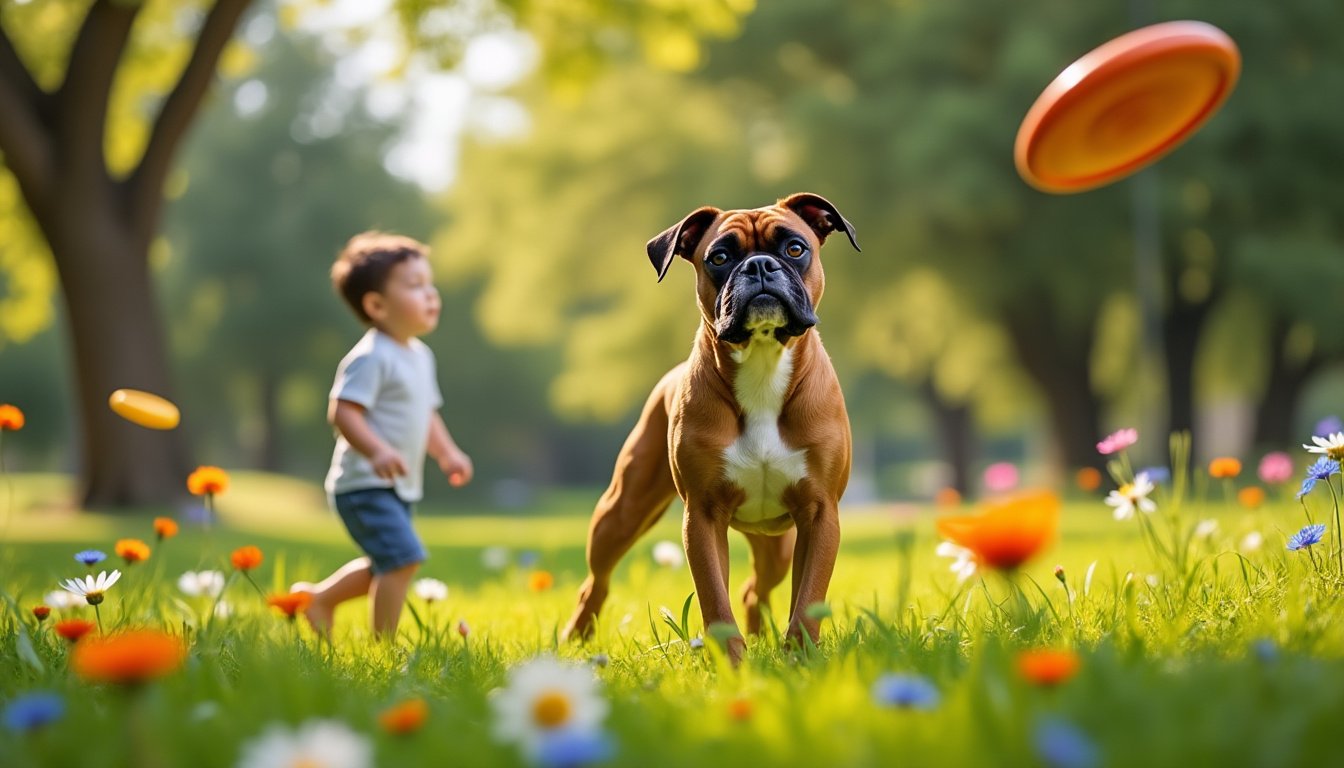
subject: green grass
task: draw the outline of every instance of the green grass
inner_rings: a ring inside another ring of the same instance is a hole
[[[177,594],[175,580],[183,570],[225,566],[228,552],[242,544],[258,544],[267,556],[256,576],[266,590],[321,576],[357,554],[317,488],[284,477],[238,474],[220,504],[221,525],[155,544],[148,518],[70,513],[64,477],[18,476],[0,485],[0,664],[0,707],[24,691],[56,691],[66,699],[65,718],[34,734],[0,729],[0,753],[6,766],[235,766],[243,746],[273,724],[335,717],[373,740],[377,766],[524,764],[516,749],[492,741],[489,692],[504,684],[509,667],[544,652],[583,663],[602,653],[610,663],[594,666],[612,710],[606,722],[618,765],[1039,765],[1033,733],[1043,719],[1060,718],[1085,732],[1106,765],[1341,765],[1344,751],[1331,727],[1344,707],[1344,628],[1339,620],[1340,579],[1283,546],[1305,517],[1291,497],[1250,512],[1226,503],[1220,487],[1180,514],[1178,530],[1188,531],[1197,519],[1216,518],[1221,531],[1208,542],[1192,542],[1185,571],[1152,557],[1134,520],[1116,523],[1099,499],[1066,504],[1058,542],[1010,581],[994,574],[957,586],[945,560],[935,557],[934,510],[923,507],[846,508],[842,515],[843,544],[829,596],[832,613],[817,649],[788,648],[773,631],[751,642],[746,664],[730,669],[711,642],[701,651],[680,642],[658,613],[664,605],[677,615],[693,588],[689,571],[658,568],[648,555],[656,540],[680,538],[676,508],[627,556],[617,575],[596,639],[584,647],[556,643],[583,575],[588,506],[597,493],[549,498],[520,516],[422,514],[417,524],[432,556],[420,573],[449,583],[447,604],[417,605],[424,629],[407,613],[395,647],[370,640],[364,600],[340,609],[335,645],[319,644],[305,626],[270,614],[250,586],[235,579],[225,595],[236,611],[228,620],[204,622],[209,604]],[[131,693],[85,684],[67,670],[65,645],[28,612],[58,581],[84,571],[70,556],[88,546],[110,552],[116,537],[150,540],[154,557],[128,569],[101,608],[107,628],[152,625],[186,636],[192,648],[184,670]],[[1034,688],[1015,671],[1018,650],[1045,646],[1075,648],[1083,658],[1078,676],[1055,689]],[[890,671],[916,673],[933,681],[942,698],[930,712],[885,708],[873,700],[872,684]],[[488,573],[479,555],[490,544],[537,552],[537,567],[556,574],[555,589],[533,594],[521,568]],[[410,737],[391,737],[378,729],[376,713],[407,696],[424,696],[431,706],[430,724]],[[748,568],[745,543],[733,535],[733,592]],[[1252,529],[1265,535],[1262,550],[1238,556],[1236,544]],[[733,698],[750,700],[752,715],[742,722],[728,716]],[[771,596],[777,625],[783,625],[787,588]],[[702,635],[698,609],[691,607],[688,635]],[[465,643],[452,628],[460,618],[473,628]],[[1074,600],[1052,575],[1063,565]],[[1154,520],[1165,536],[1168,510]],[[1083,575],[1096,562],[1089,589]]]

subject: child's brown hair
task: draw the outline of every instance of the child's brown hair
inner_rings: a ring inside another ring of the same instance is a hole
[[[409,237],[373,231],[356,234],[348,242],[337,258],[331,269],[331,277],[334,289],[347,303],[363,323],[371,324],[372,320],[363,308],[363,298],[368,292],[382,292],[390,273],[397,264],[412,258],[428,258],[428,247]]]

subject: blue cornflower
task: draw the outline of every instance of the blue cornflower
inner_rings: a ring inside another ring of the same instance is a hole
[[[1326,480],[1331,476],[1341,471],[1340,462],[1323,457],[1307,468],[1301,489],[1297,495],[1298,500],[1313,490],[1317,482]]]
[[[74,559],[87,566],[91,567],[101,562],[107,558],[106,553],[98,550],[84,550],[74,555]]]
[[[63,699],[54,693],[30,693],[12,700],[5,708],[3,714],[3,725],[12,731],[19,732],[31,731],[56,721],[62,717],[65,709]]]
[[[1161,484],[1169,481],[1171,477],[1170,470],[1164,466],[1152,466],[1139,470],[1140,474],[1145,473],[1148,475],[1148,479],[1155,484]]]
[[[532,550],[527,550],[519,553],[517,559],[518,563],[521,568],[526,569],[530,568],[540,560],[540,554]]]
[[[1270,664],[1278,660],[1280,654],[1278,645],[1272,639],[1266,638],[1261,638],[1254,641],[1251,646],[1252,653],[1258,661],[1264,664]]]
[[[904,674],[888,674],[878,679],[873,686],[872,695],[879,704],[900,708],[926,710],[931,710],[939,704],[940,695],[936,687],[924,677]]]
[[[608,737],[601,731],[577,728],[566,728],[545,733],[537,744],[536,761],[543,768],[571,768],[606,761],[612,756],[614,749]]]
[[[1344,431],[1344,421],[1337,416],[1332,415],[1324,418],[1317,423],[1313,431],[1313,435],[1318,436],[1326,436]]]
[[[1036,750],[1042,762],[1051,768],[1090,768],[1099,764],[1099,756],[1097,748],[1091,739],[1078,728],[1065,721],[1051,718],[1040,721],[1035,728],[1034,741]]]
[[[1288,540],[1287,547],[1288,550],[1295,551],[1307,548],[1320,542],[1326,531],[1326,525],[1322,524],[1315,524],[1306,526]]]

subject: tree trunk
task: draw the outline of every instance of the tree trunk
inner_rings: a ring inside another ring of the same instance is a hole
[[[1195,411],[1194,374],[1197,346],[1212,304],[1211,300],[1193,305],[1174,298],[1173,306],[1166,315],[1162,328],[1169,408],[1168,415],[1168,433],[1187,431],[1195,438],[1194,431]],[[1196,450],[1191,455],[1199,455]]]
[[[172,399],[166,347],[149,274],[146,247],[139,247],[117,222],[112,198],[72,193],[71,204],[62,206],[63,225],[47,231],[62,285],[73,350],[77,397],[83,434],[82,469],[84,506],[102,509],[148,505],[167,506],[186,496],[185,481],[190,462],[179,431],[157,431],[134,425],[110,411],[108,396],[118,388],[142,389]]]
[[[1291,323],[1279,317],[1274,324],[1270,340],[1270,362],[1266,386],[1257,407],[1253,444],[1266,450],[1282,450],[1295,445],[1294,418],[1297,407],[1308,382],[1325,361],[1315,352],[1304,361],[1294,363],[1285,359],[1284,351],[1287,337],[1292,329]]]
[[[952,470],[951,486],[964,498],[968,498],[972,490],[972,462],[975,451],[975,440],[970,407],[965,403],[955,404],[942,397],[935,387],[931,378],[926,378],[922,383],[920,389],[926,403],[933,414],[944,459]]]
[[[1003,316],[1004,324],[1021,364],[1040,389],[1047,412],[1059,471],[1086,467],[1101,468],[1103,463],[1095,448],[1100,434],[1100,404],[1092,389],[1090,377],[1090,353],[1096,318],[1092,317],[1080,327],[1060,327],[1040,312],[1048,303],[1040,301],[1011,307]]]

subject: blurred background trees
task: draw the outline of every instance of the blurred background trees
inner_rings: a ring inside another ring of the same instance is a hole
[[[926,496],[945,484],[976,493],[978,470],[993,460],[1014,460],[1042,481],[1099,461],[1093,445],[1105,431],[1135,423],[1145,432],[1140,461],[1163,461],[1166,430],[1192,428],[1202,455],[1251,452],[1304,440],[1317,419],[1344,408],[1337,394],[1344,341],[1330,323],[1344,291],[1341,196],[1331,174],[1344,150],[1337,131],[1344,109],[1327,96],[1344,88],[1344,6],[1313,0],[1254,7],[1194,0],[1163,4],[1152,19],[1201,18],[1226,30],[1243,50],[1243,78],[1223,110],[1194,138],[1141,177],[1077,196],[1044,196],[1017,179],[1010,153],[1019,121],[1041,89],[1076,56],[1137,25],[1131,3],[1070,4],[1055,0],[910,2],[667,2],[646,13],[595,0],[539,10],[499,3],[456,36],[431,35],[448,17],[399,16],[402,50],[427,52],[472,94],[457,101],[388,97],[389,85],[415,79],[399,53],[364,80],[352,75],[369,56],[369,28],[315,30],[291,19],[302,7],[260,4],[239,41],[247,56],[206,104],[168,179],[162,234],[148,250],[187,438],[204,461],[320,476],[332,445],[322,408],[335,364],[360,330],[329,291],[325,269],[345,238],[367,227],[401,231],[433,242],[446,315],[430,342],[439,354],[447,423],[476,459],[481,481],[470,491],[517,505],[537,486],[600,484],[647,388],[687,352],[696,322],[690,269],[674,268],[660,285],[642,252],[645,241],[700,204],[750,208],[803,189],[826,195],[858,228],[863,253],[830,247],[820,330],[845,384],[856,433],[855,495]],[[67,327],[54,311],[55,278],[40,235],[6,174],[0,194],[0,396],[31,414],[14,464],[67,469],[80,465]],[[458,117],[439,152],[456,158],[446,190],[406,180],[432,164],[406,128],[437,107]],[[498,84],[465,70],[486,47],[516,64],[541,51],[531,76]],[[18,42],[30,35],[12,8],[0,20]],[[161,83],[181,63],[139,60]]]

